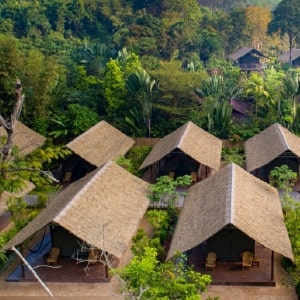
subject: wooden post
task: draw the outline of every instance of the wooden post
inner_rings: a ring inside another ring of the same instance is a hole
[[[105,264],[105,279],[108,279],[108,266],[109,265]]]
[[[275,280],[274,279],[274,251],[272,251],[271,258],[271,281]]]
[[[25,266],[23,261],[21,259],[21,274],[22,278],[25,278]],[[21,244],[20,249],[20,251],[23,257],[23,248]]]

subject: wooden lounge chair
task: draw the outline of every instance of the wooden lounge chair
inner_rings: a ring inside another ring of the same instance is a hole
[[[50,252],[48,257],[47,260],[48,265],[52,265],[51,264],[56,266],[57,264],[60,253],[60,248],[54,247],[53,247]]]
[[[71,181],[72,173],[73,172],[66,172],[63,178],[63,182],[68,183]]]
[[[175,172],[170,172],[169,171],[168,176],[174,179],[175,177]]]
[[[214,270],[216,266],[216,260],[217,256],[216,253],[212,252],[208,252],[206,259],[205,269],[208,270]]]
[[[242,266],[244,271],[245,268],[248,269],[251,267],[252,267],[253,255],[253,253],[249,251],[244,251],[242,254]]]
[[[88,265],[92,265],[100,263],[100,250],[95,248],[93,248],[89,250],[88,261]]]
[[[196,183],[197,181],[197,172],[191,172],[191,175],[192,183]]]

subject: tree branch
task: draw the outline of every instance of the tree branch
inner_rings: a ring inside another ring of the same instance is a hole
[[[12,249],[19,257],[22,261],[29,269],[35,277],[45,290],[52,299],[54,296],[52,292],[50,290],[40,278],[38,275],[31,266],[26,260],[20,252],[13,246]]]
[[[22,168],[4,169],[0,168],[0,172],[6,173],[8,172],[25,171],[38,172],[44,175],[50,179],[51,180],[58,183],[60,181],[54,177],[51,171],[45,171],[40,169],[28,168]]]

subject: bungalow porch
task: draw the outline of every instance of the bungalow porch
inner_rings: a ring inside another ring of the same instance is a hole
[[[276,281],[274,274],[274,252],[255,241],[255,254],[256,262],[252,268],[243,270],[242,265],[242,261],[218,261],[218,259],[214,270],[206,270],[205,265],[206,253],[200,245],[192,249],[187,252],[188,260],[188,265],[194,265],[195,270],[203,274],[209,274],[212,278],[212,285],[239,285],[262,286],[275,286]]]
[[[34,268],[40,266],[34,270],[44,282],[57,282],[64,283],[62,282],[83,283],[101,283],[110,282],[111,276],[107,271],[106,266],[100,263],[92,265],[86,270],[87,261],[83,261],[82,263],[78,262],[70,257],[60,257],[58,264],[56,267],[47,266],[44,258],[37,259],[32,266]],[[23,270],[20,268],[19,273],[21,272],[21,276],[9,277],[5,280],[9,281],[28,282],[34,281],[36,283],[36,279],[30,270],[26,267],[25,266]],[[118,263],[117,259],[112,261],[113,267],[116,267]]]
[[[111,278],[106,260],[99,257],[95,258],[91,258],[89,254],[91,250],[87,248],[80,249],[80,241],[73,235],[60,227],[60,235],[54,234],[50,227],[38,232],[28,244],[26,243],[20,245],[20,251],[30,265],[41,279],[46,282],[73,282],[82,283],[105,282],[109,282]],[[36,279],[28,267],[23,264],[20,259],[16,258],[16,268],[7,276],[6,281],[24,282],[31,281],[36,281]],[[60,253],[55,264],[49,263],[48,258],[51,248],[55,246],[60,248]],[[107,259],[111,267],[116,268],[121,260],[112,255],[108,255]]]

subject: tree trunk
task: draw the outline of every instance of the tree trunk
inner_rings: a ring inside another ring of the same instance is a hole
[[[293,40],[293,36],[290,34],[288,34],[289,42],[289,64],[292,65],[292,52]]]
[[[13,137],[15,125],[19,118],[22,107],[25,97],[22,93],[22,86],[20,80],[17,80],[15,86],[15,104],[9,121],[6,121],[0,114],[0,125],[3,126],[6,131],[7,135],[7,140],[4,146],[2,156],[2,161],[6,161],[10,159],[13,145]]]

